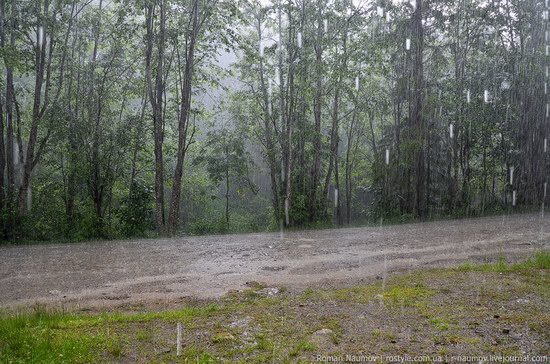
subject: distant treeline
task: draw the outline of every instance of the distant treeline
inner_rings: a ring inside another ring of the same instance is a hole
[[[0,55],[4,70],[0,77],[0,179],[1,239],[9,241],[110,238],[159,234],[236,232],[308,226],[341,225],[364,221],[423,219],[444,216],[468,216],[538,206],[547,200],[549,107],[548,96],[550,37],[548,27],[549,11],[544,1],[418,0],[409,1],[293,0],[252,1],[208,0],[0,0]],[[237,59],[230,66],[223,63],[228,58]]]

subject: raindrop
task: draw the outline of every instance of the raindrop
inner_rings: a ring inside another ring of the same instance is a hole
[[[489,99],[490,97],[489,92],[488,90],[484,90],[484,101],[485,103],[489,103]]]
[[[42,46],[44,38],[44,30],[42,26],[41,25],[38,29],[38,40],[37,38],[38,46],[40,47]]]
[[[297,37],[297,44],[299,48],[302,48],[302,33],[300,32],[298,32]]]
[[[357,76],[355,79],[355,87],[356,91],[359,91],[360,81],[359,77]]]
[[[550,54],[550,46],[547,45],[546,48],[546,56],[549,56]]]
[[[260,57],[263,57],[264,55],[264,48],[262,44],[260,43],[259,47],[259,51]]]
[[[547,79],[549,76],[549,68],[550,67],[546,66],[546,70],[545,72]]]
[[[406,41],[406,50],[410,50],[411,46],[411,42],[410,38],[407,38]]]
[[[449,127],[450,138],[452,139],[454,136],[454,125],[451,123]]]
[[[544,94],[547,94],[547,82],[545,82],[544,85]]]
[[[389,12],[386,12],[386,21],[389,22],[392,20],[391,15]]]
[[[379,6],[377,8],[377,14],[379,17],[383,17],[384,15],[384,11],[383,7]]]
[[[390,161],[390,150],[388,149],[386,149],[385,154],[385,161],[386,165],[389,165]]]
[[[324,28],[324,32],[327,33],[328,31],[328,19],[324,19],[323,22]]]
[[[334,206],[337,207],[338,205],[338,189],[335,189],[334,192]]]
[[[281,180],[284,181],[285,179],[285,173],[284,164],[282,160],[281,161]]]
[[[287,198],[285,198],[285,204],[284,202],[285,208],[285,217],[286,225],[288,225],[290,224],[289,211],[289,199]]]
[[[545,182],[544,185],[544,189],[543,193],[544,191],[543,195],[545,199],[547,196],[547,182]]]
[[[546,108],[546,117],[549,117],[550,113],[550,104],[547,103]]]
[[[510,168],[510,185],[513,185],[514,169],[515,169],[512,165]]]
[[[269,80],[268,93],[268,113],[271,117],[272,113],[272,93],[273,85],[272,87],[273,82],[270,78]]]
[[[546,137],[544,140],[544,153],[548,152],[547,151],[547,144],[548,146],[547,141],[548,141]]]
[[[546,10],[544,11],[543,12],[543,18],[544,20],[548,20],[548,11]]]
[[[516,206],[516,191],[514,190],[512,194],[512,205],[515,206]]]
[[[471,99],[470,89],[469,91],[468,89],[466,95],[467,103],[470,103]]]

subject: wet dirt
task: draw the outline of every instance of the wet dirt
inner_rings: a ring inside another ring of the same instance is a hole
[[[103,306],[177,300],[187,297],[214,298],[233,290],[245,289],[247,282],[261,282],[267,285],[299,290],[308,287],[338,287],[380,277],[389,272],[404,271],[425,267],[447,266],[462,261],[494,261],[504,254],[509,260],[529,256],[533,251],[550,248],[550,217],[537,214],[517,214],[480,218],[385,226],[235,235],[188,237],[169,239],[157,239],[15,246],[0,246],[0,306],[9,307],[30,305],[38,302],[57,305]]]

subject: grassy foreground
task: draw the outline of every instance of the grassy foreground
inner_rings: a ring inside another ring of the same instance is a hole
[[[298,294],[272,291],[258,283],[246,291],[230,294],[219,300],[207,302],[190,302],[179,310],[152,312],[136,307],[114,312],[65,312],[39,306],[25,312],[5,312],[0,315],[0,363],[182,362],[195,363],[226,362],[310,362],[325,358],[318,355],[331,355],[352,361],[353,357],[409,355],[434,360],[440,357],[448,361],[451,356],[495,355],[516,356],[550,355],[550,252],[541,252],[523,263],[507,264],[504,259],[492,264],[464,264],[455,268],[422,270],[406,275],[398,275],[366,285],[333,290],[309,289]],[[183,325],[182,356],[176,357],[176,325],[179,321]],[[380,357],[376,361],[383,362],[389,359]]]

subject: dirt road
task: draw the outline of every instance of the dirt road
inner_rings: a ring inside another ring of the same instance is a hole
[[[257,281],[272,285],[299,289],[307,286],[348,285],[364,279],[370,279],[397,270],[408,270],[416,267],[444,265],[466,260],[496,259],[503,253],[512,258],[530,254],[533,250],[550,248],[550,217],[542,217],[538,213],[473,219],[410,224],[404,225],[278,233],[191,237],[168,239],[0,247],[0,306],[11,306],[37,302],[91,304],[135,303],[140,301],[169,300],[190,296],[205,298],[217,296],[233,289],[243,289],[247,281]]]

